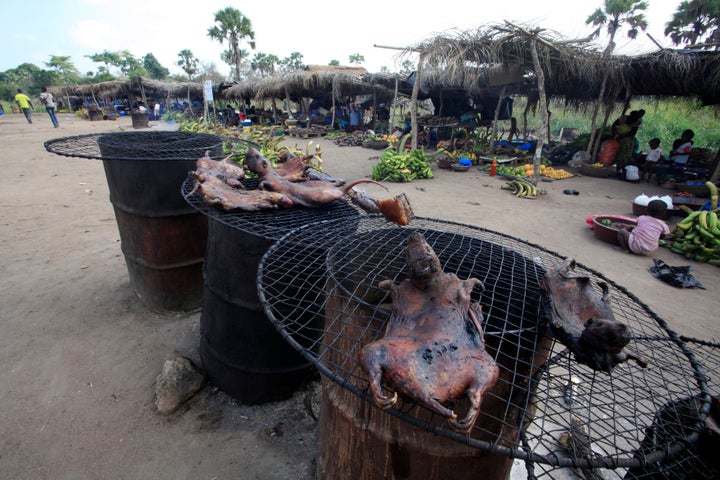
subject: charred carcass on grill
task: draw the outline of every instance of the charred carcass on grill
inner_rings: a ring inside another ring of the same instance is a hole
[[[603,282],[598,283],[603,295],[598,294],[592,286],[589,275],[572,272],[576,264],[573,258],[569,258],[559,267],[546,273],[542,281],[542,286],[547,295],[551,319],[551,331],[555,337],[573,353],[577,361],[594,369],[609,372],[618,364],[630,359],[634,360],[642,367],[647,367],[647,362],[634,354],[623,350],[632,338],[628,326],[615,319],[610,304],[610,294],[608,285]]]
[[[246,164],[248,169],[259,176],[257,189],[246,189],[241,181],[245,176],[244,168],[229,162],[230,156],[222,160],[212,160],[207,154],[196,161],[196,169],[188,174],[194,181],[194,188],[188,195],[199,192],[205,202],[225,211],[242,211],[251,212],[295,206],[320,207],[338,201],[352,202],[370,213],[382,213],[387,220],[405,226],[415,216],[404,193],[388,200],[377,201],[365,193],[358,193],[353,187],[363,183],[373,183],[387,188],[374,180],[364,179],[346,184],[344,180],[322,175],[313,176],[306,163],[307,158],[298,157],[289,153],[284,157],[285,163],[277,169],[273,168],[272,164],[254,148],[250,148],[246,155]],[[322,178],[314,180],[310,178]]]
[[[197,181],[192,192],[197,191],[201,194],[205,202],[227,212],[238,211],[255,212],[292,206],[293,202],[287,197],[279,193],[260,190],[249,190],[242,188],[233,188],[221,179],[211,176],[205,178],[201,181],[196,172],[189,172],[190,177]]]
[[[376,404],[382,408],[389,408],[397,402],[399,393],[448,418],[450,426],[457,431],[468,432],[476,421],[484,395],[496,383],[499,373],[498,366],[485,349],[481,323],[483,318],[480,305],[471,300],[471,292],[476,287],[482,288],[482,283],[476,277],[461,281],[455,274],[443,272],[438,258],[421,233],[413,232],[409,237],[406,255],[406,261],[410,277],[399,284],[387,279],[378,286],[391,292],[392,312],[384,337],[365,346],[359,354],[360,365],[370,378],[370,390]],[[464,418],[460,419],[448,404],[464,396],[469,399],[470,405]]]
[[[246,164],[249,170],[259,175],[259,187],[264,190],[281,193],[287,196],[296,204],[308,207],[316,207],[329,204],[346,198],[350,189],[356,185],[364,183],[373,183],[385,188],[381,183],[364,178],[337,188],[333,183],[320,180],[311,180],[300,182],[293,182],[283,177],[276,172],[270,161],[254,148],[249,148],[246,157]]]
[[[243,188],[241,181],[245,176],[245,171],[241,166],[230,163],[229,159],[233,156],[230,155],[221,160],[214,160],[209,157],[209,152],[206,152],[204,157],[202,157],[196,161],[196,167],[194,178],[200,182],[204,182],[209,178],[214,178],[222,181],[232,187]]]
[[[225,211],[241,211],[252,212],[291,206],[293,202],[284,195],[273,192],[269,192],[258,190],[246,190],[241,181],[245,176],[245,171],[241,166],[230,163],[231,155],[221,160],[214,160],[209,157],[209,151],[205,156],[200,158],[196,162],[196,170],[189,172],[189,176],[195,181],[193,190],[190,194],[197,191],[201,194],[207,204],[213,205]]]
[[[358,185],[365,183],[372,183],[387,189],[383,184],[372,180],[364,179],[337,186],[337,179],[321,180],[309,180],[302,182],[293,182],[283,177],[273,168],[271,162],[253,148],[249,148],[246,157],[246,164],[249,170],[259,175],[259,185],[261,189],[281,193],[290,198],[293,203],[310,207],[315,207],[328,204],[339,200],[352,202],[370,213],[381,213],[387,220],[405,226],[415,216],[406,197],[403,193],[387,200],[375,200],[366,193],[353,189]]]

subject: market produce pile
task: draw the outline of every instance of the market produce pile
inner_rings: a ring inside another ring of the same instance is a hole
[[[534,166],[531,162],[523,165],[511,166],[499,165],[497,168],[497,173],[503,175],[508,175],[522,177],[530,177],[534,175]],[[552,179],[563,179],[572,177],[575,175],[561,168],[555,168],[545,163],[541,163],[539,174]],[[491,164],[488,163],[482,167],[485,172],[489,172],[491,168]]]
[[[408,135],[401,138],[397,147],[389,147],[385,149],[379,161],[373,168],[370,178],[377,181],[406,182],[410,182],[416,179],[429,179],[434,177],[431,169],[430,164],[438,153],[431,155],[427,155],[422,147],[415,150],[410,150],[406,149],[406,143]]]
[[[710,210],[702,210],[694,211],[684,205],[678,206],[688,215],[671,230],[672,237],[667,240],[662,240],[661,245],[676,253],[683,255],[688,259],[720,266],[720,224],[718,204],[718,194],[717,187],[711,182],[706,183],[711,193]]]

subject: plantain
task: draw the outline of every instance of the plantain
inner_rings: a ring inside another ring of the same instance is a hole
[[[710,192],[711,203],[710,207],[712,211],[718,207],[718,191],[717,186],[712,182],[707,180],[706,185]]]
[[[707,216],[708,211],[701,211],[699,216],[698,217],[698,221],[701,226],[705,229],[708,229]]]

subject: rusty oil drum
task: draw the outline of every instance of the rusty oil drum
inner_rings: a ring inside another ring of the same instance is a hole
[[[149,116],[148,112],[141,112],[132,112],[131,115],[132,125],[134,129],[141,129],[149,127]]]
[[[397,478],[422,480],[509,479],[513,461],[512,457],[475,448],[439,435],[381,410],[346,387],[324,376],[318,428],[317,479],[352,478],[358,480]],[[341,240],[328,254],[328,273],[325,332],[323,338],[326,355],[323,360],[329,364],[344,364],[351,358],[356,359],[361,347],[372,340],[373,332],[384,331],[384,323],[389,317],[388,298],[367,282],[368,278],[397,278],[404,265],[404,258],[396,262],[381,231],[379,237],[352,237]],[[498,361],[501,371],[497,384],[483,402],[481,414],[472,433],[474,439],[508,447],[515,446],[521,421],[531,419],[531,414],[519,407],[528,390],[515,384],[515,376],[527,377],[546,360],[551,342],[537,321],[515,325],[503,319],[501,312],[513,310],[514,306],[506,304],[517,292],[496,290],[493,306],[486,297],[479,299],[487,316],[484,326],[487,351]],[[506,253],[515,259],[510,270],[493,257],[488,273],[488,277],[498,277],[503,269],[509,278],[532,267],[532,262],[518,254]],[[381,271],[348,265],[347,259],[357,258],[354,250],[368,244],[377,245],[377,262],[363,258],[361,263],[380,265]],[[435,244],[443,246],[443,251],[452,251],[454,242],[465,248],[478,239],[448,235],[449,242],[443,245],[444,233],[434,232],[440,237]],[[461,263],[456,269],[460,279],[475,275],[476,258],[459,255]],[[539,308],[537,289],[527,302],[535,302],[530,310]],[[427,412],[419,411],[416,416],[422,421],[432,421]],[[354,377],[350,379],[358,389],[363,390],[366,384]],[[492,295],[490,283],[485,280],[487,289],[483,294]],[[443,265],[451,263],[441,257]]]
[[[211,218],[208,222],[208,235],[203,277],[204,285],[203,305],[200,322],[200,354],[204,369],[213,384],[243,404],[259,404],[289,398],[303,383],[317,373],[312,365],[287,343],[269,320],[259,299],[256,280],[259,264],[263,256],[274,243],[273,239],[237,229]]]
[[[165,313],[198,311],[202,300],[202,268],[207,237],[207,218],[186,203],[181,193],[181,187],[189,171],[195,169],[195,161],[207,152],[216,159],[222,155],[222,139],[216,135],[168,131],[164,132],[124,132],[101,135],[98,141],[120,237],[122,250],[133,289],[149,310]]]

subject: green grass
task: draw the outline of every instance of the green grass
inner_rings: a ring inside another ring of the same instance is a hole
[[[720,111],[715,107],[702,107],[695,101],[677,98],[660,100],[639,100],[632,102],[629,110],[645,109],[646,113],[637,135],[642,150],[646,150],[648,141],[655,137],[661,139],[661,145],[667,153],[670,149],[674,140],[680,137],[682,131],[689,128],[695,132],[694,145],[716,151],[720,148]],[[586,110],[577,110],[571,107],[566,108],[562,104],[551,102],[549,109],[551,113],[550,123],[552,136],[557,137],[563,127],[577,127],[580,134],[590,133],[592,109],[589,105]],[[513,112],[520,126],[525,99],[518,98],[513,107]],[[538,115],[528,115],[528,123],[532,126],[539,125],[541,120]],[[608,123],[612,123],[621,113],[620,107],[611,113]],[[598,114],[597,129],[601,124],[604,112]]]

